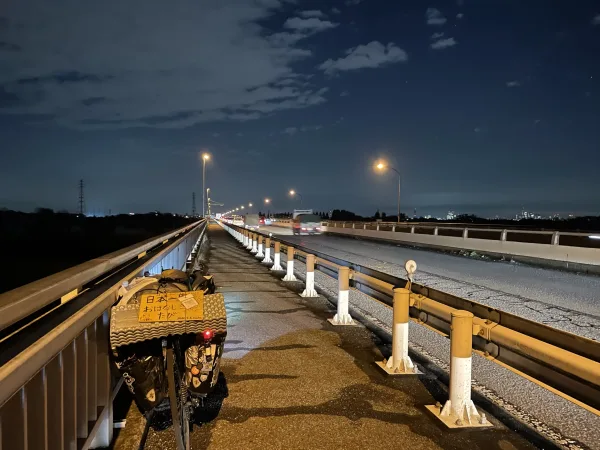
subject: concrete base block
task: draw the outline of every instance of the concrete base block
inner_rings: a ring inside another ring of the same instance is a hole
[[[276,265],[274,264],[270,269],[270,270],[275,271],[283,271],[286,269],[283,269],[281,265]]]
[[[294,275],[292,274],[286,274],[286,276],[281,280],[290,282],[294,281],[298,281]]]

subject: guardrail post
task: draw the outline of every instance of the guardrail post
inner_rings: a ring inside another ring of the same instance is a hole
[[[284,278],[283,277],[283,281],[297,281],[297,280],[294,275],[293,271],[294,261],[294,248],[288,245],[287,250],[287,257],[286,274]]]
[[[349,313],[349,281],[350,271],[348,267],[343,266],[338,269],[338,284],[339,288],[337,306],[337,312],[333,319],[328,319],[329,322],[334,325],[353,325],[355,324]]]
[[[270,270],[276,271],[275,270],[281,271],[284,269],[281,267],[280,260],[280,242],[276,241],[274,244],[274,263]]]
[[[461,236],[465,239],[469,238],[468,237],[468,230],[470,229],[466,228],[463,231],[463,236]]]
[[[258,235],[256,233],[252,233],[252,246],[250,252],[250,253],[255,254],[258,252],[257,243],[258,239]]]
[[[414,375],[420,373],[412,361],[408,354],[409,317],[410,297],[410,290],[403,288],[395,288],[393,298],[393,313],[392,336],[392,354],[389,359],[375,363],[387,373],[391,375]]]
[[[559,241],[560,233],[557,231],[553,233],[552,238],[552,245],[559,245]]]
[[[263,239],[262,235],[259,235],[258,238],[258,251],[255,256],[255,257],[259,258],[263,258],[264,257],[263,248]]]
[[[243,236],[243,240],[242,242],[244,247],[247,247],[248,243],[248,232],[247,230],[243,230],[242,232]]]
[[[248,242],[246,248],[248,250],[252,250],[253,233],[249,231],[248,232]]]
[[[271,258],[270,257],[270,253],[271,247],[270,249],[271,244],[271,240],[268,236],[265,241],[265,246],[264,253],[265,251],[265,256],[262,262],[264,263],[268,263],[272,262]]]
[[[439,229],[440,228],[436,227],[434,229],[433,235],[437,236],[439,233]]]
[[[503,241],[503,242],[507,240],[507,230],[503,230],[501,234],[501,241]]]
[[[410,229],[411,229],[410,233],[413,234],[415,234],[415,226],[411,226]]]
[[[306,283],[305,290],[300,295],[303,297],[318,297],[318,294],[315,289],[314,284],[314,274],[315,260],[315,256],[309,253],[306,257]]]
[[[450,337],[451,341],[450,382],[450,397],[441,410],[439,406],[428,405],[427,408],[449,427],[453,428],[464,427],[478,427],[491,426],[484,415],[480,415],[471,399],[472,344],[473,330],[473,315],[470,311],[456,310],[451,313],[451,330]]]

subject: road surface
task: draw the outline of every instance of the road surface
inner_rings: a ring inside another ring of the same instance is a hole
[[[281,235],[283,239],[390,274],[405,277],[404,262],[409,259],[414,259],[418,266],[415,282],[462,297],[471,299],[480,303],[595,340],[600,340],[600,277],[596,276],[529,266],[524,264],[489,260],[481,257],[468,257],[396,245],[391,243],[368,241],[328,235],[312,236],[292,236],[290,229],[272,227],[261,227],[260,231]]]

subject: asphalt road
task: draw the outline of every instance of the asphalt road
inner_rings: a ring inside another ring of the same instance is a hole
[[[222,365],[222,376],[217,390],[207,403],[206,413],[192,430],[191,449],[362,449],[366,448],[395,449],[400,447],[428,449],[530,449],[535,447],[487,413],[494,427],[490,429],[448,431],[423,406],[447,399],[448,394],[434,376],[400,378],[386,377],[373,363],[383,358],[380,342],[364,327],[334,327],[325,320],[334,314],[332,306],[325,298],[303,299],[296,293],[303,287],[301,282],[285,283],[281,281],[282,273],[271,272],[222,231],[211,228],[212,247],[209,267],[220,292],[224,293],[228,314],[228,333]],[[120,450],[136,450],[145,423],[135,406],[131,406],[125,427],[118,435],[114,448]],[[175,450],[172,429],[150,429],[145,449]]]
[[[595,340],[600,340],[600,277],[596,276],[529,266],[524,264],[489,260],[481,257],[468,257],[401,246],[395,244],[324,235],[316,236],[292,236],[289,229],[274,227],[261,227],[261,231],[281,235],[285,240],[388,273],[404,277],[404,261],[414,259],[419,267],[414,281],[455,295],[463,297],[567,331]]]

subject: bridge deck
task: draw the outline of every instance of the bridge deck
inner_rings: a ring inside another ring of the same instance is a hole
[[[494,429],[447,431],[423,407],[446,397],[433,377],[390,378],[381,373],[373,362],[382,358],[377,339],[364,327],[334,327],[325,320],[333,315],[333,309],[325,298],[303,299],[297,293],[301,283],[286,283],[245,251],[228,235],[215,225],[209,230],[212,248],[209,266],[220,292],[224,293],[228,311],[229,327],[220,383],[211,402],[205,423],[193,428],[191,449],[287,449],[442,448],[446,449],[535,448],[491,417]],[[120,450],[138,449],[145,422],[133,404],[128,413],[126,426],[117,437],[114,448]],[[145,449],[176,449],[171,428],[160,431],[150,429]]]

